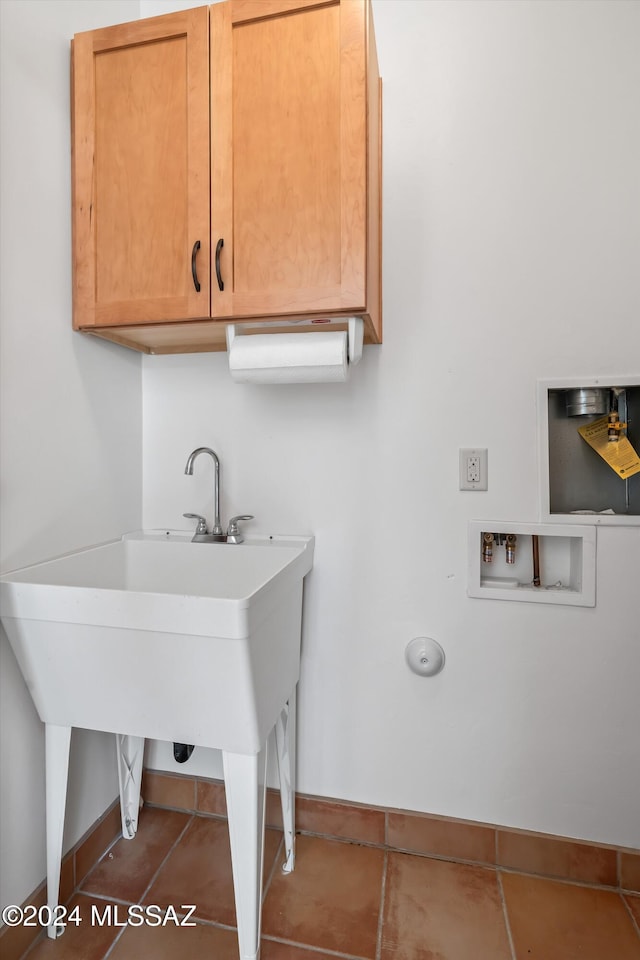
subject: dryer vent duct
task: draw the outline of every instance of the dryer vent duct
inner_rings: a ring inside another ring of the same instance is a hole
[[[566,411],[568,417],[604,415],[609,413],[609,390],[605,388],[577,388],[566,390]]]

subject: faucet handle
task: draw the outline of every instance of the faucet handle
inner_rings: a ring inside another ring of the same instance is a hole
[[[241,521],[248,521],[254,519],[254,515],[239,515],[231,518],[229,522],[227,533],[228,542],[241,543],[243,539],[240,532],[238,524]]]
[[[190,519],[194,519],[198,520],[197,529],[196,527],[195,535],[207,535],[207,530],[206,519],[202,516],[198,514],[192,513],[184,513],[183,517]]]

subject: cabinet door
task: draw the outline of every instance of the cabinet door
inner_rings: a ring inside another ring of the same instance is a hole
[[[207,7],[193,9],[76,35],[73,46],[72,106],[74,290],[74,327],[81,328],[208,317],[210,312],[209,101],[209,36]]]
[[[366,32],[368,9],[367,0],[231,0],[211,7],[212,147],[212,317],[254,317],[361,312],[366,308],[367,145]]]

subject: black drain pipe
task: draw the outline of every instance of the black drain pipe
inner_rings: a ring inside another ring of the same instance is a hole
[[[194,745],[190,745],[182,743],[173,742],[173,753],[175,761],[179,763],[185,763],[190,757],[194,749]]]

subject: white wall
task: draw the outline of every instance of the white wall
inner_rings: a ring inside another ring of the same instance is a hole
[[[300,789],[305,792],[427,811],[639,847],[640,831],[638,528],[598,531],[598,606],[592,610],[468,600],[465,595],[467,518],[536,520],[535,381],[539,378],[640,372],[638,186],[640,147],[636,102],[639,80],[640,6],[621,2],[458,2],[373,0],[385,107],[384,279],[385,346],[369,349],[349,384],[274,389],[236,386],[227,377],[225,355],[144,358],[141,442],[140,359],[133,353],[70,332],[68,40],[75,31],[175,9],[174,0],[1,0],[2,343],[2,567],[8,569],[134,528],[140,524],[140,453],[142,447],[144,520],[147,526],[182,526],[184,510],[210,511],[210,478],[204,462],[191,479],[182,474],[187,454],[198,444],[212,444],[222,456],[224,516],[247,510],[260,518],[256,529],[317,534],[316,566],[307,584],[300,708]],[[40,723],[3,635],[0,681],[0,900],[20,902],[44,876],[43,746]],[[111,738],[74,735],[67,843],[73,843],[116,795]],[[448,653],[445,671],[432,681],[415,678],[403,665],[404,644],[422,633],[438,638]],[[486,495],[457,492],[458,446],[489,446],[491,487]],[[217,772],[216,760],[197,750],[186,768],[173,767],[167,747],[151,746],[150,762],[173,769]]]
[[[316,533],[316,563],[307,585],[300,704],[299,788],[304,792],[430,812],[640,848],[640,664],[638,583],[640,528],[601,529],[598,538],[598,606],[588,610],[466,598],[466,529],[470,517],[530,521],[538,519],[535,395],[537,378],[640,374],[639,177],[640,5],[621,2],[533,2],[373,0],[378,50],[384,85],[384,346],[370,348],[348,384],[270,388],[238,386],[228,379],[225,354],[143,358],[143,501],[145,526],[183,527],[183,511],[211,512],[211,476],[204,462],[192,478],[182,474],[188,452],[202,444],[214,446],[223,461],[222,513],[254,512],[260,531]],[[413,636],[437,637],[447,651],[446,669],[434,680],[418,679],[404,666],[404,646]],[[488,446],[490,486],[486,494],[457,492],[459,446]],[[152,746],[148,763],[181,771],[216,772],[216,760],[197,750],[187,767],[174,766],[167,747]],[[178,4],[141,0],[143,15],[165,12]]]
[[[138,17],[139,0],[2,0],[1,5],[1,255],[2,259],[1,318],[1,560],[3,572],[83,545],[108,539],[141,525],[141,376],[139,356],[71,332],[69,40],[75,32]],[[21,902],[45,876],[44,807],[44,731],[2,630],[0,680],[0,903]],[[73,737],[65,846],[73,845],[118,793],[113,738],[76,730]]]

